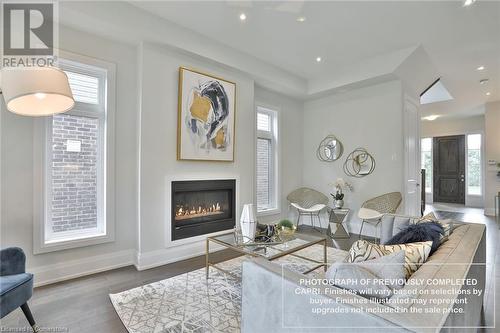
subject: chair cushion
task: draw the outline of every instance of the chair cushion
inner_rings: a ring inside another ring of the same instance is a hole
[[[33,275],[29,273],[24,273],[12,275],[0,276],[0,319],[15,309],[25,303],[31,298],[33,290]]]
[[[24,284],[33,278],[33,275],[29,273],[20,273],[22,274],[9,275],[0,277],[0,296],[4,296],[5,294],[18,287]]]
[[[303,212],[312,212],[310,213],[318,212],[325,208],[326,206],[327,205],[321,204],[316,204],[308,208],[303,207],[295,203],[291,203],[292,206]]]
[[[358,217],[362,220],[367,220],[380,219],[384,214],[372,209],[361,207],[358,213]]]

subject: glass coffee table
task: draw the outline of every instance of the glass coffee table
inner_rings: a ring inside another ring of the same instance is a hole
[[[325,237],[302,234],[296,233],[287,240],[283,242],[257,243],[243,243],[237,233],[232,232],[206,238],[206,278],[208,279],[210,266],[225,273],[234,276],[232,273],[218,266],[214,263],[210,262],[210,243],[218,244],[236,252],[253,257],[261,257],[271,261],[281,258],[288,255],[300,258],[316,264],[318,264],[302,273],[307,274],[321,267],[327,270],[327,242]],[[297,254],[299,251],[317,244],[323,244],[323,262]]]

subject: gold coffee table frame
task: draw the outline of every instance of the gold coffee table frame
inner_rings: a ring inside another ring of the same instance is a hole
[[[307,274],[323,266],[325,271],[327,270],[327,241],[325,237],[321,237],[299,234],[295,234],[293,239],[287,242],[279,243],[264,243],[240,244],[236,242],[236,236],[234,231],[227,233],[206,238],[206,279],[209,279],[209,269],[212,267],[224,273],[237,278],[234,274],[220,267],[216,266],[216,263],[210,262],[210,242],[216,243],[236,252],[253,257],[261,257],[269,261],[272,261],[288,255],[303,259],[318,264],[302,273]],[[323,243],[323,252],[324,258],[323,262],[296,254],[295,253],[311,246]],[[282,249],[276,248],[276,245],[281,245],[291,241],[294,239],[299,239],[307,242],[296,246],[289,244],[288,248]],[[253,247],[263,247],[266,254],[268,249],[269,249],[279,252],[269,256],[254,251]],[[224,236],[230,239],[234,239],[234,242],[223,240]]]

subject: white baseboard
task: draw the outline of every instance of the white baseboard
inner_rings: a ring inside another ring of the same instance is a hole
[[[140,253],[137,253],[135,263],[136,269],[140,271],[145,270],[183,260],[188,259],[205,254],[205,241],[203,241],[163,249]],[[225,248],[212,242],[210,244],[210,252],[218,251]]]
[[[105,271],[131,265],[134,265],[134,250],[125,250],[112,253],[90,257],[82,259],[74,260],[53,264],[41,267],[27,268],[27,271],[34,274],[34,286],[37,287],[76,278]]]

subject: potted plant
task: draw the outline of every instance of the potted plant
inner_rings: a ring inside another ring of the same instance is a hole
[[[340,209],[343,207],[344,203],[344,190],[353,191],[353,186],[342,178],[338,178],[333,184],[333,185],[335,189],[335,193],[331,193],[332,198],[333,196],[334,202],[334,206],[336,209]]]

